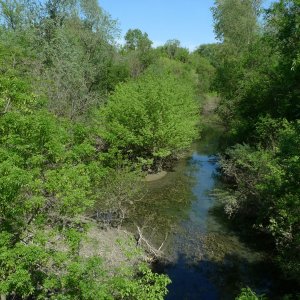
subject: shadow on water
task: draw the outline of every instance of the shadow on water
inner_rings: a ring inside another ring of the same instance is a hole
[[[196,263],[191,263],[184,255],[180,255],[176,263],[170,264],[157,264],[154,269],[160,273],[167,273],[173,282],[169,287],[169,293],[166,299],[186,299],[190,300],[197,299],[217,300],[218,299],[234,299],[236,295],[240,292],[241,288],[248,286],[260,294],[269,293],[272,288],[272,269],[268,263],[260,262],[249,262],[246,258],[241,257],[237,254],[226,254],[223,261],[215,261],[208,258],[202,260]]]
[[[276,283],[273,277],[275,271],[267,256],[261,249],[249,247],[245,240],[241,239],[236,231],[230,228],[220,212],[217,201],[212,195],[212,191],[221,184],[216,176],[218,168],[217,156],[215,156],[222,131],[215,127],[207,126],[202,135],[202,139],[194,144],[188,157],[178,162],[174,172],[170,172],[160,180],[146,183],[148,192],[130,219],[142,226],[145,234],[155,245],[159,245],[167,234],[168,236],[164,249],[166,259],[157,263],[153,266],[155,271],[167,274],[173,280],[169,287],[169,293],[166,299],[234,299],[242,287],[248,286],[259,293],[265,293],[270,295]],[[277,298],[272,295],[272,300]]]

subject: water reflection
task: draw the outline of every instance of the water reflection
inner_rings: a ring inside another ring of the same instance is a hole
[[[215,128],[207,128],[200,142],[194,144],[189,156],[178,163],[174,171],[169,173],[162,179],[146,183],[148,192],[131,218],[142,227],[144,224],[144,232],[154,244],[159,245],[168,232],[168,238],[164,250],[168,261],[155,266],[157,271],[167,273],[172,280],[167,299],[234,299],[241,287],[250,286],[260,292],[269,292],[271,281],[271,269],[265,265],[265,258],[263,253],[254,251],[242,243],[237,235],[224,226],[212,212],[217,203],[212,194],[212,190],[220,184],[216,175],[218,164],[215,156],[217,145],[221,131]]]
[[[195,180],[190,170],[186,173],[186,161],[182,160],[177,165],[173,172],[168,173],[167,175],[158,181],[146,182],[146,194],[136,207],[135,211],[127,218],[132,222],[126,226],[133,226],[137,225],[143,228],[143,233],[153,244],[158,246],[164,240],[166,235],[168,236],[164,251],[169,260],[176,260],[177,252],[177,246],[174,245],[177,237],[183,235],[183,230],[182,223],[189,218],[190,208],[192,203],[196,198],[192,191]]]

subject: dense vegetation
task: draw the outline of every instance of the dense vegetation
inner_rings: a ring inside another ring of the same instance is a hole
[[[260,10],[260,1],[217,0],[213,9],[216,35],[221,40],[220,44],[202,46],[197,50],[208,58],[216,68],[215,86],[221,97],[218,112],[226,129],[232,146],[226,150],[221,161],[221,167],[228,180],[233,183],[227,193],[222,194],[226,212],[231,218],[265,236],[272,246],[276,260],[283,273],[283,277],[294,281],[295,290],[299,284],[300,266],[300,157],[300,85],[300,2],[296,0],[281,0],[275,3],[267,10]]]
[[[0,299],[163,299],[170,281],[166,276],[153,273],[147,264],[138,259],[133,263],[110,264],[100,255],[88,255],[82,249],[88,245],[88,234],[95,225],[99,234],[101,230],[91,217],[96,206],[102,216],[117,216],[119,226],[139,195],[143,172],[156,172],[186,149],[194,138],[199,136],[201,100],[212,90],[218,92],[220,100],[217,110],[231,146],[225,150],[221,160],[221,170],[231,184],[221,194],[226,214],[238,223],[263,235],[272,247],[274,256],[284,278],[293,281],[296,291],[300,272],[300,85],[300,0],[281,0],[273,4],[270,9],[263,11],[259,0],[216,0],[212,10],[215,22],[215,33],[221,43],[201,46],[192,54],[175,39],[169,40],[162,46],[154,48],[147,34],[137,29],[130,29],[125,36],[125,45],[116,45],[119,34],[118,23],[99,7],[96,0],[37,1],[33,0],[1,0],[0,5],[0,263]],[[243,290],[239,299],[260,299],[248,288]],[[138,256],[139,248],[125,254],[129,257]]]
[[[137,29],[129,30],[125,36],[126,44],[120,47],[114,42],[118,37],[118,28],[116,22],[100,8],[95,0],[40,1],[30,0],[2,0],[0,4],[0,58],[1,64],[0,87],[0,299],[162,299],[167,292],[166,286],[171,281],[164,275],[154,274],[147,265],[139,260],[132,264],[111,265],[98,255],[89,255],[82,251],[88,244],[88,232],[97,224],[90,218],[95,202],[102,214],[118,216],[122,222],[129,202],[133,203],[139,190],[141,170],[159,170],[165,160],[172,158],[185,149],[197,134],[200,96],[209,89],[214,69],[206,59],[197,54],[191,54],[175,40],[168,41],[165,46],[153,50],[149,36]],[[136,255],[134,251],[126,254],[131,257]]]
[[[115,93],[110,97],[108,102],[104,109],[102,118],[105,128],[103,136],[110,146],[127,153],[132,158],[138,157],[150,160],[149,164],[153,166],[153,161],[157,165],[158,161],[169,156],[175,151],[181,150],[187,148],[196,135],[197,112],[199,109],[195,101],[195,94],[193,86],[189,81],[184,81],[180,78],[176,78],[175,75],[164,72],[161,73],[147,72],[137,79],[117,87]]]

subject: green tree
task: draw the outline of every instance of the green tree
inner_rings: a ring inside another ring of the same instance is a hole
[[[196,134],[197,113],[198,109],[192,85],[184,84],[173,75],[164,73],[158,74],[150,72],[135,80],[118,86],[114,94],[111,95],[107,104],[102,112],[103,136],[111,146],[121,150],[123,153],[136,158],[140,157],[160,160],[169,156],[176,151],[186,148],[190,143]]]
[[[129,50],[138,50],[145,51],[150,49],[152,44],[152,41],[148,38],[148,34],[144,32],[143,34],[142,31],[138,29],[129,29],[126,34],[125,37],[126,45],[125,43],[125,48]]]
[[[265,13],[265,22],[261,28],[260,35],[256,34],[256,28],[255,21],[258,2],[250,1],[241,1],[239,5],[244,7],[244,13],[248,4],[250,14],[242,14],[238,6],[236,10],[229,8],[235,1],[217,1],[214,10],[216,35],[222,40],[220,55],[221,59],[217,66],[216,86],[222,97],[220,105],[218,109],[221,116],[226,123],[231,137],[244,144],[238,144],[226,151],[226,157],[221,163],[224,174],[228,175],[235,183],[234,189],[225,198],[225,211],[234,218],[241,219],[246,223],[267,235],[272,242],[277,251],[276,259],[286,278],[296,280],[299,273],[300,258],[298,253],[299,245],[299,228],[300,224],[299,211],[299,161],[296,149],[299,149],[299,69],[299,0],[290,1],[282,0],[273,4]],[[240,12],[241,18],[234,19],[234,14]],[[244,25],[249,22],[249,33]]]
[[[2,298],[9,297],[45,299],[113,299],[121,297],[131,299],[162,299],[167,292],[166,285],[171,281],[165,276],[152,273],[147,265],[129,266],[112,273],[99,256],[86,257],[80,253],[80,247],[89,226],[84,215],[87,209],[91,209],[95,200],[100,198],[95,192],[101,190],[101,181],[108,171],[100,162],[96,137],[92,137],[91,129],[80,124],[75,125],[46,111],[39,101],[31,95],[29,85],[16,78],[12,82],[2,74],[0,94],[1,104],[0,129],[0,269],[0,294]]]
[[[240,49],[244,49],[246,47],[251,44],[251,43],[255,37],[258,30],[257,18],[259,13],[261,1],[259,0],[247,0],[243,1],[235,0],[216,0],[215,5],[212,9],[215,25],[214,23],[215,29],[216,37],[221,41],[225,43],[231,44]]]
[[[124,53],[128,63],[131,75],[134,78],[140,75],[155,59],[152,47],[151,48],[152,42],[148,37],[148,33],[142,33],[142,31],[138,29],[129,29],[125,35],[125,39],[126,43],[124,47]]]
[[[192,67],[195,71],[198,76],[197,84],[198,88],[200,94],[206,93],[212,90],[213,88],[213,84],[215,79],[216,71],[215,67],[211,64],[209,60],[197,52],[195,52],[190,55],[190,63]]]
[[[157,47],[157,51],[160,55],[161,56],[180,61],[184,63],[187,63],[189,60],[189,50],[186,48],[181,47],[180,41],[176,39],[171,39],[173,40],[169,40],[162,46]]]
[[[272,84],[270,92],[270,97],[278,99],[280,96],[280,101],[274,101],[273,104],[276,115],[279,116],[285,117],[289,120],[300,119],[300,94],[298,86],[300,75],[300,66],[299,62],[300,54],[300,44],[299,40],[300,34],[299,1],[295,0],[285,1],[281,0],[273,5],[266,13],[266,36],[273,50],[278,53],[278,65],[275,70],[277,74],[276,78],[272,78]]]
[[[7,9],[2,10],[1,22],[6,25],[2,32],[2,40],[6,42],[6,47],[15,49],[18,45],[24,52],[28,52],[24,65],[28,74],[32,81],[38,94],[46,94],[50,110],[73,119],[87,114],[90,109],[100,104],[118,80],[111,75],[115,70],[114,66],[119,64],[116,60],[116,50],[114,46],[114,39],[118,33],[116,22],[109,17],[99,6],[96,1],[50,1],[40,4],[36,1],[13,1],[13,4],[21,9],[12,7],[11,12]],[[19,15],[17,24],[12,28],[7,21],[12,13]],[[2,5],[9,6],[10,1],[2,1]]]

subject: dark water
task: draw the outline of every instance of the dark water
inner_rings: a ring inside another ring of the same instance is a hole
[[[163,250],[167,259],[155,265],[156,271],[166,273],[171,278],[172,282],[169,286],[169,293],[166,299],[204,299],[234,299],[242,287],[249,286],[259,293],[268,293],[272,288],[272,269],[264,253],[257,251],[243,243],[237,234],[228,228],[215,212],[218,205],[217,201],[212,195],[212,191],[220,185],[217,174],[217,160],[215,155],[221,131],[213,127],[208,126],[205,130],[201,140],[193,145],[190,155],[178,163],[174,171],[169,173],[162,179],[147,183],[148,192],[135,215],[136,220],[143,229],[146,236],[157,246],[168,236]]]

